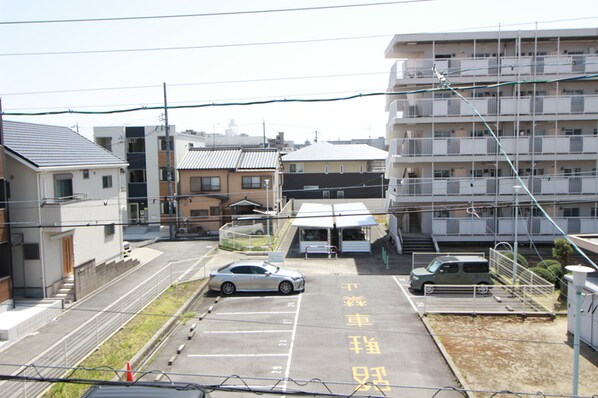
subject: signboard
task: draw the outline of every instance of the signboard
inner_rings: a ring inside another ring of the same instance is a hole
[[[285,253],[283,252],[269,252],[268,255],[268,261],[274,263],[284,263]]]

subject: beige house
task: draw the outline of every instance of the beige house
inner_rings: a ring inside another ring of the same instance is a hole
[[[232,220],[252,216],[258,217],[266,211],[277,211],[281,208],[282,194],[282,166],[279,152],[274,149],[239,149],[193,148],[185,156],[177,167],[179,175],[179,210],[180,232],[199,233],[215,232],[223,225]]]

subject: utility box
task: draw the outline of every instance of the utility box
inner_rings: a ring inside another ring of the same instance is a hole
[[[585,285],[582,292],[581,319],[581,328],[580,339],[595,350],[598,350],[598,276],[593,276],[597,274],[595,272],[588,275]],[[568,285],[567,307],[568,323],[567,329],[569,333],[573,334],[575,329],[576,295],[576,290],[573,284],[573,280],[571,275],[565,275]]]

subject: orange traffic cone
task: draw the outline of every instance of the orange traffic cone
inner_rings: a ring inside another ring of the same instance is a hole
[[[126,381],[129,382],[135,382],[134,377],[132,372],[131,367],[130,361],[127,361],[126,366]]]

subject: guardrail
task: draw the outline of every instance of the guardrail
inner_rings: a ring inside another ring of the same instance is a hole
[[[64,368],[75,367],[104,342],[117,332],[128,322],[170,286],[175,280],[184,281],[190,280],[198,270],[205,266],[209,258],[205,257],[190,266],[183,263],[170,263],[157,272],[124,296],[64,337],[30,362],[40,367],[22,367],[11,374],[41,378],[61,377],[65,373]],[[0,384],[1,395],[8,398],[17,397],[21,398],[36,397],[50,387],[50,383],[6,381]]]
[[[424,289],[423,306],[423,313],[474,314],[489,314],[554,315],[554,302],[553,298],[554,286],[549,285],[434,285],[428,289]]]

